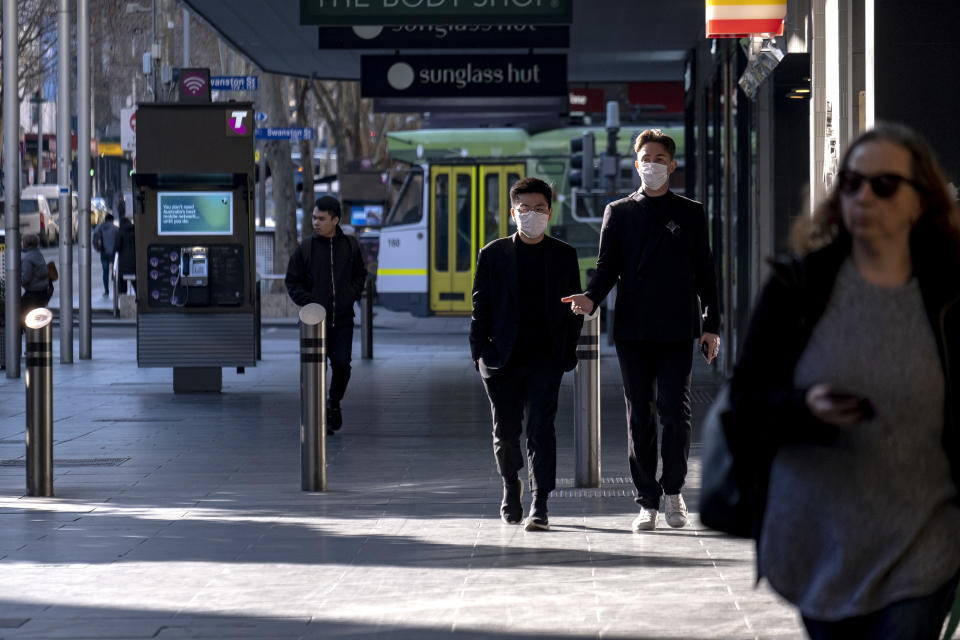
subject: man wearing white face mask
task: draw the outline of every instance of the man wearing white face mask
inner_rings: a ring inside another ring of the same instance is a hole
[[[613,286],[619,283],[614,324],[614,337],[623,380],[628,426],[628,457],[640,512],[631,525],[635,532],[655,529],[662,496],[666,524],[678,528],[687,524],[687,511],[681,492],[685,480],[691,436],[691,409],[690,388],[694,338],[710,364],[719,352],[717,285],[707,233],[706,218],[701,204],[669,192],[669,176],[676,168],[674,141],[657,128],[643,131],[635,141],[636,167],[642,180],[642,189],[606,207],[602,224],[597,269],[585,292],[564,298],[575,314],[588,314],[603,300]],[[658,457],[655,406],[658,410],[662,431],[660,454],[663,469],[659,480],[656,476]]]
[[[493,423],[493,447],[498,471],[503,481],[502,521],[518,525],[523,519],[522,495],[523,485],[517,474],[525,462],[519,439],[525,430],[528,480],[532,495],[530,511],[525,524],[527,530],[548,530],[547,497],[555,487],[556,461],[555,419],[562,375],[576,366],[576,349],[583,318],[571,315],[560,298],[580,290],[579,262],[572,246],[544,234],[551,216],[552,187],[538,178],[523,178],[510,189],[511,213],[519,232],[489,243],[479,252],[474,283],[470,342],[472,357],[490,400]]]

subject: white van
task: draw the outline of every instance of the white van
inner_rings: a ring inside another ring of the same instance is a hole
[[[58,235],[58,229],[54,223],[51,227],[49,206],[44,196],[32,195],[21,198],[19,208],[19,231],[21,238],[27,234],[35,234],[39,236],[41,244],[45,246],[56,242]],[[6,225],[5,216],[5,201],[0,199],[0,226],[5,229]]]
[[[22,197],[37,195],[43,196],[47,201],[54,224],[58,230],[60,226],[59,197],[59,186],[55,184],[46,184],[42,185],[32,185],[24,188],[22,192]],[[75,244],[78,230],[78,194],[74,191],[72,194],[72,239]]]

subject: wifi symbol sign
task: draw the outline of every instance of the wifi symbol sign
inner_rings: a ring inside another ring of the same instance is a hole
[[[201,74],[187,74],[182,82],[183,87],[186,93],[193,97],[200,95],[204,90],[207,84],[205,77]]]

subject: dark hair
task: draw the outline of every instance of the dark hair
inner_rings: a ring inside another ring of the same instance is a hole
[[[957,223],[956,203],[951,195],[945,176],[930,146],[916,131],[902,124],[882,123],[858,136],[845,152],[839,166],[840,172],[847,169],[852,152],[861,145],[868,142],[885,141],[896,145],[909,152],[911,159],[911,173],[921,197],[923,210],[910,235],[911,254],[915,260],[935,247],[944,248],[954,253],[960,248],[960,227]],[[836,180],[826,198],[816,206],[812,215],[801,215],[791,228],[791,247],[799,254],[807,253],[834,242],[850,243],[851,237],[842,220],[841,194]]]
[[[646,129],[639,134],[635,140],[634,149],[636,153],[639,153],[643,145],[649,142],[653,142],[662,144],[672,160],[675,156],[676,152],[676,143],[671,137],[663,133],[662,129]]]
[[[28,249],[35,248],[39,248],[39,237],[37,234],[29,233],[22,236],[22,241],[23,247]]]
[[[552,208],[552,203],[553,189],[548,183],[541,179],[534,177],[526,177],[519,180],[512,185],[509,192],[510,201],[512,205],[517,202],[517,196],[521,194],[534,193],[542,194],[545,198],[548,206]]]
[[[113,214],[108,212],[105,216],[105,220],[108,221],[112,221],[114,220],[114,216]]]
[[[322,196],[316,200],[315,205],[316,209],[329,212],[332,217],[341,218],[341,206],[339,200],[331,196]]]

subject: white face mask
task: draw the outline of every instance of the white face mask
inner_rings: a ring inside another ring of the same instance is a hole
[[[649,162],[640,162],[639,171],[644,189],[656,191],[660,189],[666,182],[669,176],[669,171],[667,166],[662,164]]]
[[[534,211],[516,212],[515,217],[519,231],[525,236],[529,238],[537,238],[545,232],[550,215],[538,213]]]

